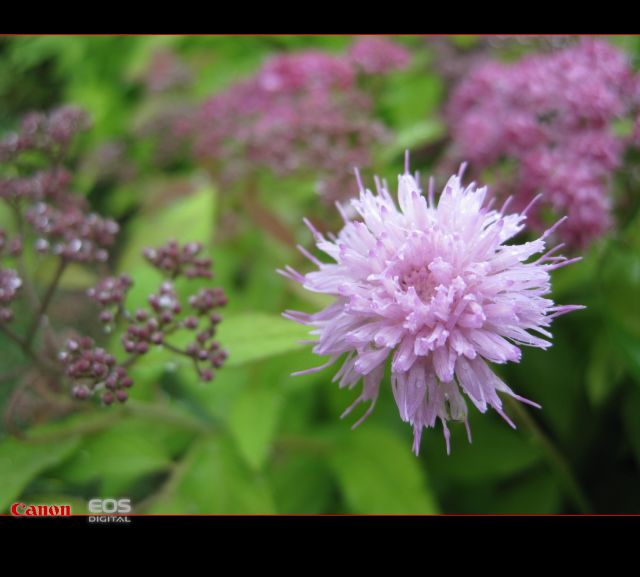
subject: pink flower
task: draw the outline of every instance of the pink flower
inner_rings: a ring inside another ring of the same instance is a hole
[[[277,56],[267,61],[255,78],[259,88],[270,93],[289,93],[297,91],[305,91],[315,88],[316,90],[339,89],[349,89],[354,86],[355,76],[349,64],[340,58],[318,51],[311,50],[303,52]]]
[[[374,118],[372,102],[369,96],[357,86],[356,72],[348,58],[315,51],[272,56],[251,78],[237,82],[208,99],[201,107],[193,123],[196,154],[202,162],[212,166],[226,185],[242,182],[265,169],[278,176],[305,175],[311,173],[317,177],[317,190],[327,202],[350,197],[356,192],[353,187],[345,186],[345,180],[350,177],[351,166],[370,164],[372,145],[383,141],[387,135],[385,127]]]
[[[0,268],[0,324],[8,323],[13,317],[13,313],[8,307],[16,297],[20,288],[22,285],[22,280],[14,269]]]
[[[516,205],[525,206],[538,191],[545,194],[544,204],[560,215],[570,215],[570,225],[561,231],[561,239],[574,246],[584,246],[604,234],[610,225],[610,203],[608,191],[612,174],[620,164],[627,141],[613,132],[612,123],[620,117],[631,113],[638,100],[636,93],[640,80],[634,73],[625,53],[600,40],[585,40],[577,44],[550,54],[534,54],[512,63],[486,62],[475,67],[455,89],[447,112],[455,144],[461,157],[468,159],[476,169],[494,165],[505,159],[515,162],[514,182],[508,184],[515,193]],[[533,215],[534,225],[541,229],[540,204]]]
[[[349,54],[352,61],[367,74],[383,74],[396,70],[400,70],[407,67],[411,59],[410,53],[402,46],[392,41],[382,37],[361,37],[350,47]]]
[[[192,80],[192,75],[188,67],[176,53],[168,49],[159,49],[153,53],[147,68],[141,76],[142,81],[148,91],[154,93],[160,93],[183,87],[189,84]]]
[[[353,388],[362,381],[362,393],[344,416],[361,402],[371,402],[359,425],[373,410],[389,360],[391,367],[391,385],[401,418],[414,426],[414,452],[418,454],[423,427],[433,427],[440,419],[449,451],[448,420],[467,422],[467,397],[482,413],[492,406],[511,426],[498,392],[537,406],[514,393],[491,369],[489,363],[520,362],[522,344],[542,348],[551,347],[549,327],[554,317],[583,307],[575,305],[558,306],[546,296],[550,291],[550,271],[577,260],[553,255],[561,246],[550,249],[535,261],[531,257],[546,250],[546,239],[564,218],[534,241],[521,244],[506,244],[524,228],[528,208],[515,214],[492,210],[486,202],[487,187],[462,186],[461,173],[450,178],[436,204],[431,183],[428,198],[422,195],[418,182],[408,173],[408,167],[398,180],[398,206],[392,198],[385,184],[376,179],[377,194],[363,188],[359,180],[360,196],[350,202],[361,220],[350,220],[342,209],[345,225],[336,237],[325,238],[307,221],[319,248],[335,262],[323,263],[301,247],[301,251],[318,267],[304,276],[290,267],[280,273],[312,291],[334,296],[333,303],[315,315],[288,310],[283,316],[311,327],[317,338],[313,352],[330,357],[325,365],[301,373],[319,370],[346,356],[335,378],[341,387]]]

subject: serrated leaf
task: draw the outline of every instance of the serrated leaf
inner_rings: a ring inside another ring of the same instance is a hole
[[[336,476],[348,508],[349,512],[365,514],[428,514],[437,513],[438,509],[418,460],[411,452],[406,442],[390,430],[376,427],[368,423],[359,429],[340,436],[340,440],[333,447],[329,455],[329,463]]]
[[[236,366],[288,352],[301,348],[300,340],[308,338],[309,329],[276,315],[256,312],[225,315],[223,321],[220,325],[218,333],[220,343],[229,352],[229,356],[225,366]]]

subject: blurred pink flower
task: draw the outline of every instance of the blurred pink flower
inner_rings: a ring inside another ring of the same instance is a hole
[[[544,228],[539,210],[549,206],[559,215],[570,215],[569,225],[561,231],[562,239],[574,246],[583,246],[602,235],[610,226],[609,180],[613,171],[619,166],[627,140],[614,135],[611,124],[615,120],[630,113],[637,101],[635,88],[638,81],[624,53],[603,41],[589,39],[554,53],[530,55],[514,63],[486,62],[476,67],[454,90],[447,112],[454,142],[458,148],[460,157],[468,159],[476,167],[486,167],[506,158],[517,161],[515,181],[515,207],[523,207],[540,191],[546,196],[532,216],[537,228]]]
[[[348,58],[314,51],[273,56],[250,78],[232,85],[204,102],[194,124],[196,154],[216,170],[224,182],[231,183],[248,178],[260,170],[267,169],[279,176],[297,174],[318,176],[317,190],[327,201],[354,196],[356,192],[349,179],[353,166],[370,164],[373,145],[384,140],[387,133],[383,125],[374,119],[371,98],[356,86],[356,72]]]
[[[409,65],[411,59],[411,55],[403,46],[383,37],[365,36],[356,40],[349,50],[349,56],[356,66],[361,68],[366,74],[381,74],[403,69]]]

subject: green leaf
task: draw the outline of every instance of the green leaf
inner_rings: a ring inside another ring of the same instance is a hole
[[[540,404],[543,408],[539,414],[540,419],[550,424],[555,434],[565,442],[573,441],[573,435],[581,435],[577,424],[582,416],[581,411],[587,408],[584,403],[585,377],[585,367],[584,356],[575,345],[575,335],[568,330],[568,319],[554,325],[553,346],[546,350],[530,348],[523,351],[522,361],[518,364],[505,367],[505,381],[516,392]]]
[[[128,228],[129,236],[126,249],[119,263],[118,271],[131,274],[134,278],[134,283],[127,300],[127,306],[133,308],[147,306],[147,296],[157,288],[163,277],[149,266],[142,255],[144,248],[160,246],[172,237],[180,243],[201,242],[208,246],[212,237],[215,220],[215,191],[211,185],[206,185],[190,196],[183,197],[165,206],[161,210],[142,214]]]
[[[505,488],[498,487],[495,495],[494,506],[485,513],[506,514],[551,514],[558,513],[562,498],[560,486],[552,474],[547,472],[536,474]]]
[[[613,121],[612,126],[612,130],[616,137],[621,138],[631,138],[633,134],[634,128],[634,121],[630,118],[618,118]]]
[[[444,89],[441,78],[432,74],[425,74],[424,70],[413,69],[405,72],[400,72],[394,75],[395,81],[389,85],[382,98],[382,102],[385,110],[391,119],[391,125],[399,130],[420,122],[439,106]]]
[[[599,278],[602,298],[607,307],[609,315],[626,330],[635,335],[640,336],[640,299],[636,298],[640,290],[640,255],[630,250],[626,250],[612,244],[601,264],[601,269]]]
[[[143,42],[138,43],[125,63],[126,77],[133,79],[137,79],[144,75],[148,68],[154,52],[158,50],[167,50],[172,51],[182,38],[178,36],[155,36],[151,37],[146,37]]]
[[[85,266],[75,263],[71,263],[66,266],[64,273],[59,282],[59,288],[67,290],[83,290],[93,286],[98,282],[99,278],[98,274]],[[40,283],[46,286],[54,276],[58,263],[57,259],[48,259],[37,263],[36,277]]]
[[[462,482],[477,482],[505,478],[530,468],[541,461],[541,450],[523,432],[512,429],[495,415],[487,414],[482,415],[470,411],[469,419],[473,437],[472,443],[468,443],[464,426],[456,423],[450,424],[451,434],[451,454],[447,455],[443,448],[433,443],[433,437],[437,432],[429,431],[430,446],[424,446],[427,439],[423,439],[423,451],[429,468],[433,476],[451,481]]]
[[[452,512],[474,514],[551,514],[558,513],[562,502],[562,496],[560,487],[557,481],[549,471],[536,469],[525,476],[507,480],[499,483],[486,483],[458,485],[448,485],[447,492],[455,507]]]
[[[154,513],[207,514],[270,514],[275,512],[275,507],[267,485],[263,479],[253,474],[237,453],[229,440],[221,436],[201,438],[194,444],[182,463],[178,465],[174,477],[166,487],[166,492],[161,492],[149,512]]]
[[[253,469],[261,469],[268,456],[277,426],[283,399],[277,392],[263,387],[259,388],[247,387],[236,401],[228,421],[231,432],[235,439],[242,455]]]
[[[592,405],[595,407],[600,407],[609,399],[620,383],[623,372],[617,354],[617,347],[613,346],[611,335],[604,333],[597,338],[588,357],[588,361],[586,377],[587,392]]]
[[[302,346],[298,341],[309,337],[309,329],[279,316],[256,312],[225,315],[218,332],[220,344],[230,353],[225,366],[236,366],[295,350]]]
[[[337,478],[347,504],[349,512],[377,514],[431,514],[437,512],[437,506],[431,494],[419,461],[411,452],[406,442],[390,430],[376,427],[368,423],[360,428],[342,435],[331,451],[329,457],[329,463]]]
[[[627,435],[634,453],[637,464],[640,466],[640,391],[636,389],[630,389],[622,405],[622,412]]]
[[[426,119],[407,126],[398,133],[395,140],[392,145],[385,148],[383,159],[387,163],[392,161],[406,150],[413,150],[431,143],[444,135],[445,131],[445,127],[443,123],[435,119]]]
[[[449,38],[451,42],[461,48],[466,49],[471,48],[479,43],[480,37],[476,35],[450,35]]]
[[[600,274],[599,258],[604,248],[600,245],[594,245],[590,250],[588,254],[584,256],[584,260],[566,267],[564,267],[553,272],[553,277],[552,298],[557,302],[565,301],[565,299],[573,299],[576,292],[584,290],[585,286],[593,285],[595,277]]]
[[[640,384],[640,337],[633,334],[623,329],[614,332],[614,337],[615,343],[619,346],[620,356],[624,360],[625,366],[629,373],[634,379],[637,384]]]
[[[334,511],[332,503],[336,489],[332,473],[324,460],[318,456],[302,454],[290,454],[285,458],[278,461],[270,472],[270,479],[273,490],[278,512],[282,514],[316,514]]]
[[[42,472],[60,463],[70,456],[77,448],[79,444],[79,437],[74,437],[50,442],[37,443],[20,441],[16,439],[4,439],[0,444],[0,511],[6,511],[12,502],[18,497],[29,483]]]
[[[170,465],[172,456],[180,451],[194,435],[167,424],[136,417],[127,417],[127,419],[117,423],[108,429],[89,437],[76,457],[64,465],[60,472],[66,480],[73,483],[85,484],[99,479],[102,484],[102,490],[105,496],[114,496],[106,493],[115,490],[121,491],[134,484],[136,480],[148,474],[166,470]]]

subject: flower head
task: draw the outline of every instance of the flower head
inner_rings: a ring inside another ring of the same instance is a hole
[[[53,110],[48,114],[36,112],[26,115],[21,122],[20,130],[0,140],[0,159],[6,161],[27,150],[38,150],[42,152],[58,154],[64,152],[76,135],[87,130],[91,126],[90,118],[84,110],[76,106],[63,106]]]
[[[95,213],[88,213],[79,207],[72,204],[59,208],[53,206],[46,203],[38,203],[29,208],[27,212],[27,220],[39,237],[37,247],[40,253],[49,251],[70,261],[85,262],[106,262],[108,255],[107,248],[113,245],[120,227],[113,219],[104,218]]]
[[[361,421],[373,410],[388,360],[391,365],[391,385],[401,418],[414,428],[414,451],[418,454],[422,430],[441,421],[449,451],[448,420],[467,422],[466,396],[482,413],[490,406],[512,424],[504,412],[499,391],[530,404],[515,393],[492,371],[488,363],[519,362],[522,344],[545,349],[550,346],[548,329],[553,318],[582,306],[557,306],[546,296],[550,291],[550,271],[577,260],[554,255],[559,245],[532,262],[529,258],[545,250],[547,237],[564,218],[534,241],[517,244],[506,243],[525,228],[526,212],[512,214],[494,210],[486,203],[487,187],[462,186],[461,173],[450,178],[436,203],[431,182],[428,198],[422,195],[418,181],[407,170],[398,179],[398,206],[385,185],[376,179],[377,194],[363,188],[359,178],[360,196],[350,202],[361,219],[351,221],[342,210],[345,224],[338,236],[327,239],[308,222],[318,247],[336,262],[323,263],[301,247],[301,251],[319,268],[303,276],[290,267],[280,273],[302,284],[307,290],[332,295],[335,301],[315,315],[287,310],[285,317],[312,327],[318,338],[313,351],[330,357],[327,366],[347,355],[335,378],[342,387],[352,388],[362,380],[363,391],[343,417],[361,402],[372,402]]]
[[[155,51],[152,55],[145,71],[141,74],[140,79],[148,92],[155,93],[162,93],[166,92],[189,85],[193,78],[192,74],[185,62],[174,52],[168,49],[161,49]]]
[[[11,321],[13,317],[13,313],[8,307],[16,297],[20,288],[22,285],[22,280],[15,270],[1,267],[0,270],[0,324]]]
[[[299,53],[276,55],[267,60],[253,76],[235,83],[208,99],[202,106],[193,123],[196,156],[212,167],[226,184],[236,183],[265,169],[278,176],[306,175],[311,166],[317,179],[317,192],[327,201],[348,197],[355,191],[344,183],[350,175],[351,166],[369,164],[372,144],[383,141],[387,136],[386,128],[373,117],[373,101],[357,84],[357,70],[346,57],[305,50]]]
[[[583,247],[604,234],[611,225],[609,188],[613,172],[622,163],[624,151],[630,140],[615,133],[614,122],[632,113],[638,104],[637,87],[640,81],[625,53],[603,41],[589,39],[555,52],[530,55],[516,62],[485,61],[472,69],[454,90],[447,112],[455,144],[461,156],[480,168],[497,164],[505,158],[515,162],[515,182],[508,187],[515,192],[515,204],[524,208],[539,191],[545,193],[545,202],[534,209],[530,225],[543,230],[542,209],[551,209],[555,214],[570,216],[569,226],[562,228],[561,237],[570,246]]]
[[[382,74],[406,68],[411,60],[411,55],[403,46],[396,43],[383,37],[370,37],[361,37],[350,47],[349,55],[355,65],[363,70],[366,74]]]

